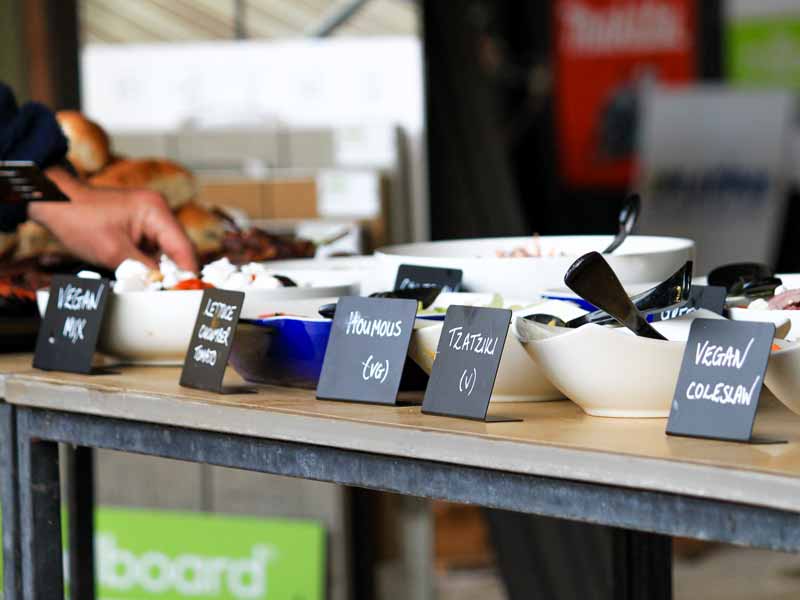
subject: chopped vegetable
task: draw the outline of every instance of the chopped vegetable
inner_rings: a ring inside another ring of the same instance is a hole
[[[215,286],[196,278],[181,281],[171,288],[171,290],[197,290],[210,289]]]

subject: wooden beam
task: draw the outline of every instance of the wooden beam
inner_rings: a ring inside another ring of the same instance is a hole
[[[23,47],[27,66],[29,98],[45,103],[55,109],[80,107],[79,49],[78,9],[76,0],[24,0],[21,5]]]

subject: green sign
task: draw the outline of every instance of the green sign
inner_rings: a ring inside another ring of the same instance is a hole
[[[750,15],[730,19],[727,24],[725,33],[726,53],[726,69],[728,78],[731,82],[760,87],[800,88],[800,12],[796,8],[791,14],[780,14]]]
[[[100,600],[321,600],[324,596],[325,568],[325,535],[323,526],[315,522],[223,516],[212,514],[137,510],[102,507],[96,510],[96,572]]]

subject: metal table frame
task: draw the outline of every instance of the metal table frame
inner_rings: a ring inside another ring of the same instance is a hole
[[[615,599],[663,599],[671,597],[671,536],[682,536],[782,551],[800,551],[800,514],[731,502],[539,476],[320,446],[52,410],[0,404],[4,441],[16,439],[16,446],[4,442],[0,455],[7,599],[63,599],[58,443],[79,447],[73,467],[75,482],[69,493],[70,529],[70,582],[74,597],[93,598],[93,482],[88,448],[102,448],[346,485],[617,527],[614,548]]]

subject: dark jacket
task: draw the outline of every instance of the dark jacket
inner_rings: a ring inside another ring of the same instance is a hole
[[[67,140],[63,134],[53,112],[40,103],[29,102],[19,107],[10,87],[0,82],[0,161],[19,160],[33,161],[43,169],[64,161],[68,146]],[[20,223],[26,219],[27,211],[25,205],[0,204],[0,231],[11,231]]]

